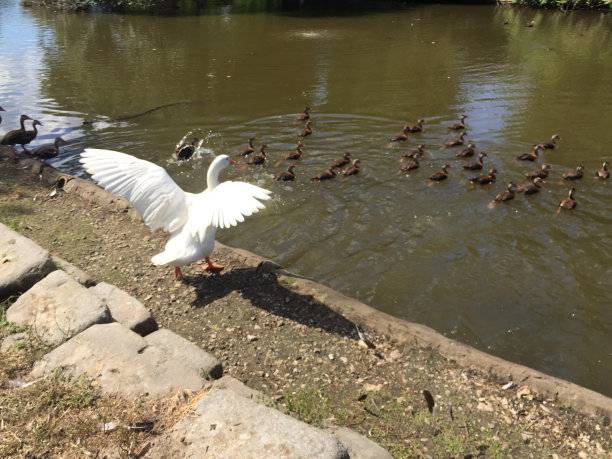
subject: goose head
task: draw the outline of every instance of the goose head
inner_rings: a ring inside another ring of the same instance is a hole
[[[236,162],[227,155],[221,155],[216,157],[210,165],[208,170],[207,177],[207,189],[211,190],[216,187],[219,183],[219,176],[220,172],[231,164]]]

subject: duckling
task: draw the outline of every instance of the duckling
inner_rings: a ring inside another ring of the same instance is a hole
[[[478,161],[469,163],[463,165],[462,168],[468,170],[481,170],[483,167],[483,162],[485,157],[488,157],[488,154],[485,152],[480,152],[479,155]]]
[[[186,145],[184,141],[180,143],[174,153],[178,161],[185,161],[191,158],[196,150],[196,144],[201,140],[194,136],[192,143],[190,145]]]
[[[540,170],[536,170],[527,172],[524,174],[526,178],[533,179],[539,177],[543,179],[547,178],[549,174],[549,171],[552,170],[552,166],[548,163],[544,163],[543,165],[542,163]]]
[[[450,147],[459,146],[464,144],[464,136],[468,136],[469,135],[466,131],[462,131],[458,139],[452,139],[445,142],[444,143],[444,147]]]
[[[417,169],[420,167],[420,162],[419,164],[418,158],[415,157],[415,158],[408,162],[402,165],[399,170],[398,173],[405,172]]]
[[[462,150],[458,153],[457,152],[456,157],[462,158],[469,157],[473,156],[475,152],[476,146],[474,143],[469,143],[467,148]]]
[[[360,164],[363,162],[359,159],[354,159],[352,165],[346,169],[342,172],[345,177],[343,180],[344,182],[346,179],[346,177],[353,175],[357,175],[360,171]]]
[[[568,197],[562,200],[559,205],[559,211],[562,209],[570,210],[575,208],[577,206],[577,202],[574,198],[575,190],[576,192],[575,188],[571,188],[568,193]]]
[[[404,141],[408,139],[408,134],[410,131],[408,130],[409,126],[404,126],[402,130],[402,134],[397,135],[391,138],[389,142],[397,142]]]
[[[468,118],[468,115],[462,114],[460,117],[460,123],[456,123],[449,126],[448,125],[448,129],[455,130],[461,130],[465,128],[465,126],[464,122],[465,118]]]
[[[610,177],[610,173],[608,170],[609,162],[605,161],[600,169],[597,171],[596,176],[597,177],[605,180],[609,178]]]
[[[539,148],[543,150],[556,148],[556,140],[562,140],[560,136],[558,134],[554,134],[551,138],[551,142],[546,142],[540,143],[535,145],[539,147]]]
[[[566,180],[575,180],[580,179],[584,176],[584,172],[583,172],[585,168],[583,165],[578,165],[575,171],[570,171],[563,174],[563,179]]]
[[[273,165],[277,168],[283,161],[290,160],[297,160],[301,158],[302,153],[302,149],[305,145],[300,142],[299,141],[295,151],[286,154],[284,158]]]
[[[515,195],[515,191],[519,188],[518,187],[515,183],[511,182],[509,182],[506,190],[502,192],[497,195],[496,196],[494,200],[498,202],[502,202],[514,199]]]
[[[489,170],[489,174],[485,175],[479,175],[472,178],[470,180],[471,183],[475,183],[479,184],[484,185],[492,183],[495,183],[496,179],[496,174],[498,173],[497,169],[494,168]]]
[[[306,121],[310,119],[310,107],[306,106],[303,113],[299,115],[296,121]]]
[[[295,180],[295,173],[293,172],[296,167],[297,169],[297,164],[291,164],[290,166],[289,164],[287,171],[279,173],[274,177],[274,181],[291,181]]]
[[[53,146],[42,146],[38,147],[30,152],[25,152],[29,155],[33,157],[38,159],[43,162],[46,162],[47,159],[51,159],[57,156],[59,153],[60,144],[66,144],[66,141],[60,137],[55,137]]]
[[[453,168],[451,167],[453,166],[448,163],[446,163],[442,166],[442,170],[434,173],[429,176],[429,180],[432,181],[440,181],[444,180],[448,178],[448,175],[447,168]]]

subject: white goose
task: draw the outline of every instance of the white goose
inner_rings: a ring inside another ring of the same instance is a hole
[[[244,221],[244,217],[257,212],[265,206],[257,200],[269,200],[270,191],[244,182],[227,181],[219,183],[219,172],[234,162],[226,155],[217,156],[210,165],[207,175],[207,188],[199,194],[185,192],[174,182],[163,168],[152,163],[120,152],[100,149],[86,149],[80,160],[86,170],[98,184],[111,193],[126,198],[152,230],[162,228],[171,234],[163,252],[152,257],[152,262],[157,265],[170,264],[175,267],[175,277],[183,278],[180,267],[204,258],[207,264],[201,267],[208,271],[220,271],[224,267],[212,262],[209,257],[214,247],[215,234],[218,228],[228,228]]]

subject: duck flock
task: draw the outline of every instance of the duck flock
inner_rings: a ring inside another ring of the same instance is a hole
[[[452,149],[455,158],[469,159],[477,155],[477,160],[464,162],[461,166],[465,171],[488,171],[468,178],[471,184],[485,186],[496,182],[498,172],[496,168],[485,169],[485,160],[489,157],[485,151],[478,152],[475,142],[467,142],[465,137],[469,137],[466,122],[468,115],[462,114],[458,123],[447,126],[448,131],[458,131],[458,137],[445,141],[439,148],[444,149]],[[24,155],[44,162],[57,156],[61,145],[68,143],[60,137],[55,138],[53,145],[40,146],[29,151],[26,147],[37,137],[37,126],[43,126],[39,121],[22,114],[20,118],[20,128],[7,132],[3,137],[0,144],[12,146],[15,159],[18,153],[14,146],[21,145]],[[291,161],[286,170],[275,175],[274,181],[285,182],[296,180],[296,169],[305,149],[304,139],[312,135],[314,122],[311,116],[311,109],[307,106],[295,121],[305,123],[303,129],[297,134],[298,140],[296,148],[274,164],[276,168],[286,161]],[[522,186],[509,181],[506,190],[496,195],[489,205],[491,209],[496,203],[512,200],[518,192],[527,195],[539,193],[552,168],[550,164],[544,163],[536,170],[531,170],[524,173],[528,182]],[[352,158],[352,153],[344,152],[341,156],[330,164],[328,168],[311,177],[311,181],[331,180],[340,175],[344,181],[350,176],[358,175],[363,160]],[[420,161],[424,158],[427,145],[420,143],[415,148],[403,152],[399,158],[400,166],[397,173],[413,173],[420,168]],[[271,146],[262,143],[257,154],[254,143],[257,137],[253,136],[248,139],[248,146],[235,154],[250,166],[263,165],[267,160],[266,150]],[[428,121],[420,117],[415,125],[404,125],[401,134],[389,138],[389,146],[401,145],[419,137]],[[554,134],[550,141],[534,144],[532,152],[517,155],[515,161],[538,161],[544,151],[556,149],[560,135]],[[196,136],[189,145],[183,140],[177,145],[174,154],[178,161],[188,161],[203,142]],[[445,162],[439,171],[433,173],[426,178],[430,185],[449,179],[449,169],[454,168],[449,162]],[[577,204],[575,197],[576,188],[570,187],[566,198],[559,203],[559,209],[573,210]],[[574,171],[567,172],[562,175],[562,180],[570,182],[584,178],[584,165],[578,165]],[[605,161],[595,174],[599,179],[606,180],[610,177],[609,162]],[[26,129],[25,121],[32,121],[31,129]],[[5,110],[0,106],[0,112]]]
[[[457,138],[447,140],[440,145],[440,149],[453,152],[454,158],[467,160],[460,167],[467,171],[482,172],[469,178],[469,184],[486,186],[496,182],[499,171],[495,168],[485,168],[485,160],[490,156],[484,151],[478,152],[475,142],[469,142],[464,138],[469,136],[466,123],[468,115],[462,114],[459,122],[447,126],[447,130],[458,132]],[[532,195],[540,192],[552,169],[550,164],[542,163],[539,169],[525,172],[527,183],[518,185],[512,181],[508,182],[506,190],[496,195],[489,204],[489,208],[493,208],[496,203],[514,199],[517,193]],[[285,161],[291,161],[286,170],[275,175],[274,181],[295,181],[298,162],[303,156],[304,138],[313,135],[313,122],[310,107],[306,107],[296,120],[305,123],[304,129],[297,134],[298,140],[296,148],[273,165],[278,166]],[[356,158],[352,159],[352,153],[344,152],[339,158],[331,163],[327,168],[309,179],[312,181],[330,180],[342,175],[343,182],[349,176],[358,174],[363,161]],[[424,158],[427,145],[420,143],[414,148],[403,152],[399,158],[400,166],[396,173],[413,173],[420,168],[420,161]],[[267,159],[266,150],[270,146],[262,143],[258,154],[253,142],[258,138],[253,136],[248,139],[248,147],[236,153],[238,157],[242,157],[247,165],[263,165]],[[557,141],[563,139],[556,133],[550,141],[534,144],[532,152],[516,155],[515,162],[537,162],[545,151],[557,148]],[[415,125],[404,125],[401,134],[389,138],[389,147],[406,144],[411,139],[418,140],[418,135],[424,131],[425,119],[420,118]],[[449,162],[445,162],[439,171],[433,173],[426,178],[429,185],[444,181],[450,177],[448,169],[454,168]],[[570,187],[566,198],[559,203],[558,208],[570,210],[575,208],[577,204],[575,197],[576,188]],[[560,178],[567,183],[584,178],[584,165],[578,165],[574,171],[564,173]],[[609,162],[605,161],[595,175],[598,179],[606,180],[611,176],[608,170]],[[180,144],[175,153],[178,160],[186,158],[180,152],[185,148],[184,144]],[[475,161],[468,161],[473,157],[478,157]],[[199,140],[194,138],[193,146]]]

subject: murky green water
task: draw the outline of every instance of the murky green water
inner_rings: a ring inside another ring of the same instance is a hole
[[[223,178],[244,180],[273,189],[275,198],[266,210],[234,229],[218,232],[220,240],[277,260],[288,269],[320,281],[395,316],[427,324],[441,332],[495,354],[612,395],[612,314],[609,287],[612,271],[610,216],[612,185],[593,178],[602,161],[612,159],[612,16],[596,13],[566,13],[481,6],[431,6],[330,16],[278,13],[232,14],[230,7],[192,18],[69,14],[23,9],[14,1],[0,1],[0,104],[5,108],[0,133],[15,127],[20,112],[38,118],[44,125],[35,144],[48,143],[59,134],[71,143],[53,163],[66,171],[80,173],[75,157],[85,147],[116,149],[163,165],[183,187],[193,192],[202,189],[207,166],[214,155],[242,150],[251,134],[269,145],[269,162],[261,168],[233,168]],[[445,127],[467,113],[469,139],[489,154],[488,165],[499,169],[498,182],[488,187],[472,187],[454,149],[439,149],[453,134]],[[306,104],[312,107],[314,134],[308,137],[295,184],[273,184],[274,163],[294,148],[301,125],[293,122]],[[554,166],[543,192],[488,209],[486,204],[511,181],[524,184],[523,173],[546,161]],[[361,174],[344,182],[313,183],[308,180],[347,150],[363,161]],[[585,178],[576,183],[578,207],[574,212],[555,213],[570,186],[560,176],[580,164],[587,166]],[[513,158],[556,133],[562,136],[559,147],[534,165],[514,162]],[[200,156],[180,166],[171,160],[174,145],[184,136],[204,138]],[[420,170],[397,176],[401,153],[419,143],[428,144]],[[428,121],[424,131],[400,146],[388,147],[389,138],[422,117]],[[429,187],[426,178],[448,160],[454,167],[447,181]],[[156,107],[161,109],[119,121],[107,121],[146,112]],[[532,19],[537,27],[524,27]]]

